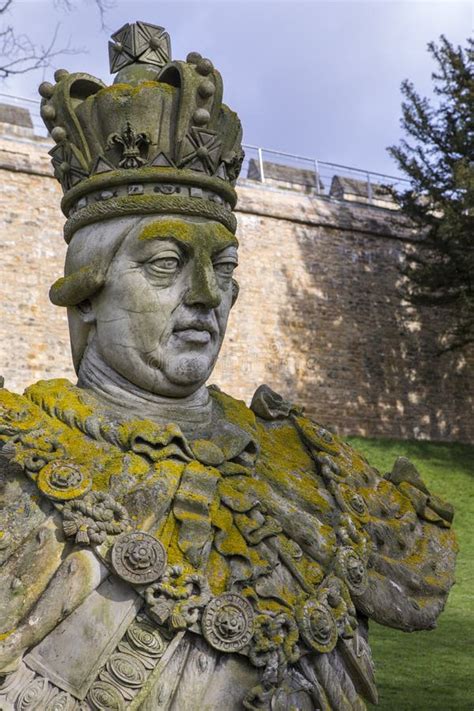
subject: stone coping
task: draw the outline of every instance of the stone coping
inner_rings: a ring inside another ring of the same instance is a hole
[[[416,231],[410,228],[406,219],[390,210],[375,206],[352,203],[327,196],[306,195],[298,191],[273,186],[242,178],[237,183],[238,200],[236,213],[246,213],[279,220],[286,220],[303,225],[327,227],[410,241],[417,239]],[[31,138],[8,134],[0,135],[0,170],[19,172],[53,178],[53,172],[48,153],[48,147],[54,145],[49,139],[36,137]]]

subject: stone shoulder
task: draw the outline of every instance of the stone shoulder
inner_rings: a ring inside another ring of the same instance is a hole
[[[34,427],[39,415],[23,396],[7,391],[3,387],[0,391],[0,567],[4,564],[15,552],[24,540],[40,527],[51,513],[52,508],[47,501],[39,497],[35,484],[27,477],[24,467],[13,460],[15,452],[12,442],[18,439],[25,438]]]

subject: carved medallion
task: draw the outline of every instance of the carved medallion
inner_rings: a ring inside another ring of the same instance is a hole
[[[297,610],[296,615],[300,631],[303,638],[307,645],[312,649],[321,653],[327,653],[333,649],[337,640],[337,630],[335,621],[329,609],[322,603],[315,599],[309,599]]]
[[[354,493],[348,500],[349,505],[354,512],[360,515],[365,515],[367,511],[367,508],[364,500],[360,494]]]
[[[87,700],[96,711],[125,711],[125,703],[120,693],[116,687],[109,682],[103,681],[96,681],[92,686],[88,695]]]
[[[368,575],[364,563],[354,549],[348,546],[339,549],[337,554],[336,563],[336,572],[343,578],[352,594],[359,595],[363,594],[367,588],[368,584]]]
[[[339,490],[342,496],[347,511],[356,516],[358,520],[364,523],[368,521],[369,517],[369,513],[367,505],[363,497],[350,486],[346,486],[341,484]]]
[[[167,562],[166,552],[161,542],[149,534],[142,532],[123,533],[115,542],[111,553],[111,560],[114,571],[117,575],[127,582],[135,584],[149,584],[159,579],[165,570]]]
[[[51,462],[41,469],[36,482],[39,489],[44,495],[51,499],[58,501],[65,501],[81,497],[89,491],[92,483],[90,479],[78,465],[63,461],[56,460]]]
[[[210,645],[219,651],[230,652],[236,652],[242,649],[250,642],[253,632],[254,613],[250,603],[240,595],[232,593],[224,593],[210,601],[203,612],[202,623],[202,629],[204,636]]]

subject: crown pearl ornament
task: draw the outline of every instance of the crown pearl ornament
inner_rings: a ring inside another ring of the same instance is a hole
[[[196,52],[189,53],[186,61],[172,61],[169,35],[162,27],[142,22],[135,22],[124,26],[112,35],[109,45],[110,70],[117,75],[111,87],[89,74],[56,70],[54,77],[56,83],[44,82],[38,87],[41,98],[41,116],[56,145],[50,151],[54,172],[64,191],[61,207],[67,219],[64,230],[66,242],[70,242],[77,228],[116,216],[174,213],[216,220],[235,233],[236,221],[232,211],[236,203],[235,183],[243,160],[241,123],[237,115],[222,102],[223,86],[221,77],[211,61]]]

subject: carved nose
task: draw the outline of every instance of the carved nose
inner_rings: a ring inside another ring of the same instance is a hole
[[[192,279],[190,287],[185,296],[184,301],[186,305],[201,305],[207,308],[216,308],[221,303],[221,295],[216,280],[213,267],[210,261],[208,265],[199,264],[195,265],[192,274]]]

